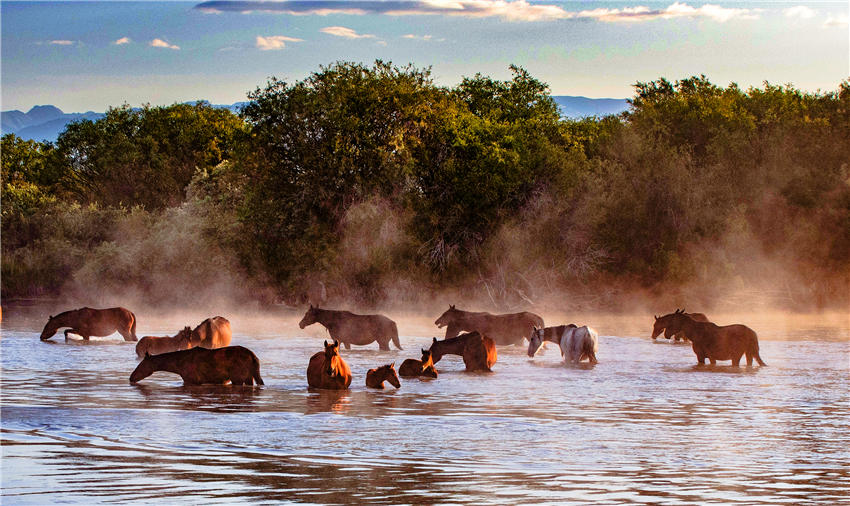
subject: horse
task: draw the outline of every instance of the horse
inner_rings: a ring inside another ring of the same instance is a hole
[[[541,328],[535,327],[529,339],[529,344],[527,354],[532,359],[546,340],[560,346],[562,338],[567,330],[577,328],[575,324],[557,326]],[[563,351],[561,353],[563,357]]]
[[[439,341],[434,337],[430,349],[432,360],[435,365],[446,353],[462,356],[467,372],[480,371],[491,372],[491,366],[497,362],[497,351],[493,340],[475,331]]]
[[[394,363],[393,363],[368,370],[366,376],[366,386],[371,388],[384,389],[383,381],[387,381],[396,388],[400,388],[401,384],[398,376],[394,367]]]
[[[230,345],[232,335],[230,323],[226,318],[220,316],[216,316],[205,320],[192,331],[191,342],[193,347],[195,346],[210,349],[222,348]]]
[[[767,366],[759,354],[759,347],[757,334],[747,326],[739,324],[720,326],[710,322],[703,322],[695,321],[682,310],[677,309],[674,313],[665,315],[659,318],[655,325],[662,325],[674,333],[683,332],[691,341],[693,350],[697,357],[698,364],[705,364],[705,360],[709,359],[711,365],[715,365],[717,360],[731,360],[733,366],[738,367],[742,356],[746,355],[747,366],[751,368],[754,357],[760,366]]]
[[[430,350],[421,349],[422,355],[421,360],[413,359],[406,359],[400,367],[398,372],[400,376],[407,377],[417,377],[422,376],[426,377],[437,378],[438,375],[433,363]]]
[[[94,309],[86,307],[80,309],[65,311],[55,316],[50,316],[40,336],[41,341],[49,340],[59,328],[68,327],[64,332],[67,341],[69,332],[79,335],[87,342],[91,336],[103,337],[118,332],[126,341],[137,342],[136,332],[136,316],[130,311],[122,307],[117,307],[105,309]]]
[[[446,327],[445,339],[457,336],[462,331],[472,332],[476,331],[491,338],[498,345],[522,344],[523,339],[529,338],[534,326],[543,327],[544,323],[542,318],[534,313],[526,312],[496,315],[485,312],[470,312],[456,309],[454,305],[450,305],[448,309],[434,323],[439,328]]]
[[[350,349],[350,345],[367,345],[375,341],[379,343],[379,350],[390,351],[389,343],[391,339],[397,349],[402,350],[399,340],[397,326],[394,321],[382,315],[359,315],[347,311],[327,310],[311,305],[299,323],[299,327],[303,329],[307,326],[318,322],[328,330],[331,338],[344,344],[346,349]]]
[[[146,354],[129,378],[130,384],[134,384],[158,371],[172,372],[181,376],[185,385],[226,384],[251,386],[255,381],[258,386],[264,384],[260,376],[260,366],[258,358],[252,351],[240,345],[213,349],[200,347],[154,355]]]
[[[352,375],[349,367],[339,354],[339,341],[335,340],[330,346],[326,340],[324,343],[324,351],[315,353],[311,358],[307,370],[307,378],[309,387],[322,389],[339,390],[344,390],[348,388],[352,380]]]
[[[193,347],[191,343],[192,329],[187,326],[173,337],[165,336],[166,337],[146,336],[142,337],[138,342],[136,346],[136,353],[139,358],[143,358],[146,355],[155,355],[170,352],[189,349]]]
[[[565,358],[567,364],[573,363],[578,364],[586,357],[592,365],[598,363],[596,356],[598,349],[598,335],[594,328],[583,326],[582,327],[568,328],[561,339],[560,346],[562,354]]]
[[[652,333],[652,338],[654,341],[663,329],[664,333],[664,337],[669,340],[671,337],[675,337],[675,341],[687,341],[688,339],[686,335],[682,332],[673,334],[670,330],[662,325],[659,325],[659,316],[655,316],[655,322]],[[709,320],[705,314],[701,313],[683,313],[685,314],[695,321],[704,322],[708,322]]]

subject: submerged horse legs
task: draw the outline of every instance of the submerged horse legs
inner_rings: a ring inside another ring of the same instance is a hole
[[[84,339],[82,340],[88,341],[90,336],[82,334],[79,330],[71,328],[69,328],[64,331],[65,339],[66,341],[70,339],[68,335],[70,333],[77,334],[75,335],[79,335]]]

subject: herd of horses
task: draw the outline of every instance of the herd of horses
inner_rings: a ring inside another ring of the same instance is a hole
[[[137,341],[136,354],[141,360],[128,380],[134,384],[158,371],[166,371],[180,375],[186,385],[216,384],[263,385],[259,359],[251,350],[241,346],[230,346],[232,335],[230,322],[221,315],[207,319],[193,329],[187,325],[174,336],[136,338],[136,315],[124,308],[94,309],[85,307],[49,317],[40,337],[43,341],[51,338],[62,327],[67,341],[69,333],[79,335],[85,340],[119,333],[127,341]],[[384,381],[400,388],[400,377],[437,378],[436,364],[446,355],[462,356],[466,372],[490,372],[498,357],[497,346],[520,345],[528,339],[528,356],[533,358],[547,340],[557,345],[566,364],[577,364],[586,359],[592,364],[597,363],[598,335],[594,328],[572,324],[546,327],[541,316],[528,312],[502,314],[462,311],[451,305],[434,323],[439,328],[447,328],[444,339],[433,338],[430,348],[421,350],[421,359],[407,358],[396,372],[394,363],[371,369],[366,373],[366,385],[371,388],[384,388]],[[345,311],[323,309],[311,305],[299,323],[300,329],[318,322],[326,328],[332,340],[310,358],[306,374],[309,388],[347,390],[352,382],[352,371],[340,354],[340,346],[365,345],[377,342],[381,350],[390,350],[389,343],[401,350],[396,322],[383,315],[360,315]],[[662,317],[656,316],[651,337],[655,339],[663,332],[667,339],[689,340],[699,364],[730,360],[735,368],[745,356],[748,368],[756,360],[761,367],[766,365],[759,355],[758,337],[753,330],[743,325],[717,326],[701,313],[688,313],[679,309]]]

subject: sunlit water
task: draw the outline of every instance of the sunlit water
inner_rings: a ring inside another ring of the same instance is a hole
[[[7,314],[0,339],[2,416],[2,504],[119,502],[212,503],[254,502],[515,504],[520,503],[747,503],[850,502],[850,347],[846,327],[759,330],[766,368],[697,367],[690,346],[654,343],[633,329],[601,332],[597,367],[564,368],[555,347],[530,361],[523,348],[500,348],[493,374],[464,374],[460,357],[447,357],[438,364],[438,380],[402,380],[402,389],[368,390],[363,383],[368,368],[414,356],[431,340],[426,333],[401,337],[405,351],[379,352],[376,345],[341,352],[355,375],[350,392],[307,391],[305,369],[310,356],[321,349],[323,332],[314,326],[300,332],[292,319],[281,320],[280,329],[234,324],[234,344],[244,345],[259,355],[265,387],[183,387],[178,376],[161,372],[132,387],[127,380],[135,365],[134,346],[113,338],[91,344],[66,343],[60,334],[47,344],[39,341],[40,322]],[[174,334],[183,321],[152,329],[140,325],[139,336]]]

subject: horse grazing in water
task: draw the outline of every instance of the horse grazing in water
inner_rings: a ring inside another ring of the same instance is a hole
[[[240,346],[231,346],[212,350],[200,347],[156,355],[146,355],[129,377],[130,384],[134,384],[158,371],[172,372],[181,376],[185,385],[194,385],[213,384],[222,385],[229,382],[233,385],[252,385],[255,381],[258,386],[264,384],[260,376],[260,364],[255,354],[248,349]]]
[[[437,378],[437,372],[434,366],[430,350],[421,349],[422,356],[421,360],[413,359],[405,359],[399,369],[399,375],[405,377],[417,377],[422,376],[426,377]]]
[[[142,337],[138,342],[136,346],[136,353],[139,358],[143,358],[146,355],[156,355],[164,353],[189,349],[193,347],[191,343],[192,329],[187,326],[173,337],[165,336],[166,337],[146,336]]]
[[[191,341],[193,346],[211,349],[221,348],[229,346],[232,338],[230,322],[225,318],[220,316],[216,316],[205,320],[192,331]]]
[[[352,380],[352,375],[349,367],[339,354],[339,341],[334,340],[333,344],[324,343],[324,351],[318,352],[311,357],[307,370],[307,378],[309,387],[334,390],[343,390],[348,388]]]
[[[705,364],[705,360],[709,358],[710,364],[715,365],[717,360],[731,360],[733,366],[738,367],[742,356],[746,355],[747,367],[751,367],[754,357],[761,367],[766,365],[759,355],[759,347],[757,335],[752,329],[740,324],[720,326],[710,322],[701,322],[695,321],[682,310],[677,309],[674,313],[665,315],[659,318],[658,322],[673,333],[683,332],[691,341],[693,350],[697,357],[698,364]]]
[[[371,369],[367,371],[366,380],[366,386],[371,388],[384,389],[383,381],[387,381],[396,388],[400,388],[401,384],[398,376],[394,367],[394,363]]]
[[[491,366],[497,362],[497,351],[493,340],[475,331],[439,341],[434,337],[430,349],[432,360],[435,365],[446,353],[462,356],[467,372],[480,371],[491,372]]]
[[[590,363],[594,364],[598,363],[596,356],[598,349],[598,335],[594,328],[586,326],[568,329],[561,339],[560,346],[562,354],[565,357],[566,363],[580,363],[584,358],[588,358]]]
[[[529,338],[534,326],[543,327],[544,323],[541,317],[533,313],[525,312],[495,315],[485,312],[470,312],[456,309],[454,305],[450,305],[448,310],[441,315],[434,323],[439,328],[446,327],[445,339],[457,336],[462,331],[470,332],[475,331],[491,338],[498,345],[522,344],[523,339]]]
[[[122,307],[117,307],[105,309],[94,309],[86,307],[80,309],[65,311],[55,316],[50,316],[40,336],[41,341],[49,340],[59,328],[68,327],[64,332],[67,341],[69,332],[79,335],[87,342],[91,336],[103,337],[118,331],[126,341],[138,341],[135,333],[136,327],[136,317],[132,312]]]
[[[687,341],[688,339],[684,332],[672,333],[669,328],[666,328],[663,324],[659,324],[660,317],[654,315],[655,321],[652,333],[652,338],[654,341],[663,329],[664,333],[664,337],[669,340],[671,337],[675,337],[675,341]],[[701,313],[683,313],[695,321],[702,322],[709,322],[709,320],[705,314]]]
[[[303,329],[307,326],[318,322],[328,330],[331,338],[344,344],[346,349],[350,349],[350,345],[367,345],[375,341],[378,342],[380,350],[390,350],[389,344],[391,340],[397,348],[401,350],[396,322],[382,315],[359,315],[347,311],[327,310],[311,305],[299,323],[299,327]]]
[[[578,328],[573,323],[567,325],[563,325],[551,327],[539,328],[535,327],[529,339],[529,344],[527,352],[528,356],[533,358],[537,352],[542,346],[545,340],[554,343],[560,347],[561,341],[567,330]],[[563,357],[563,351],[561,353]]]

